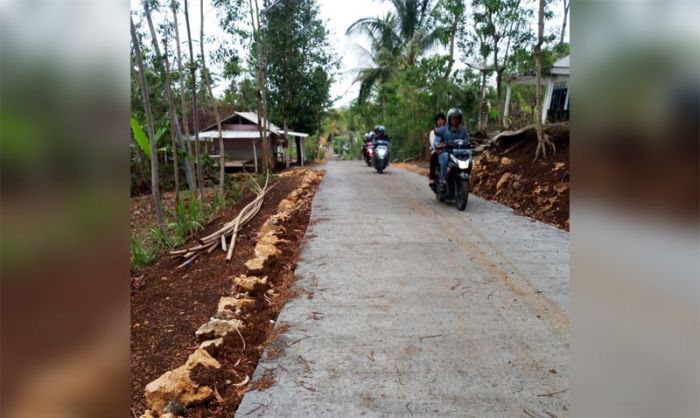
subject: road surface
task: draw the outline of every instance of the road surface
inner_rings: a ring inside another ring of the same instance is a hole
[[[267,374],[275,380],[269,388],[247,392],[235,416],[297,417],[414,416],[534,417],[567,416],[569,380],[569,233],[515,214],[507,207],[471,196],[465,213],[435,199],[423,177],[391,166],[382,176],[358,161],[331,161],[326,166],[327,174],[314,199],[310,223],[297,270],[299,296],[285,305],[276,324],[285,328],[265,352],[252,380]]]

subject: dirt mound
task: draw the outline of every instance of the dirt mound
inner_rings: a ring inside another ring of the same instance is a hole
[[[559,124],[546,127],[546,132],[557,148],[553,156],[533,162],[538,139],[534,129],[527,130],[518,135],[502,138],[483,153],[475,162],[472,177],[472,191],[479,196],[505,204],[513,208],[517,214],[525,215],[556,226],[565,230],[569,230],[569,124]]]

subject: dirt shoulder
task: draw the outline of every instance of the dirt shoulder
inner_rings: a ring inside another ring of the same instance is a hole
[[[197,258],[191,266],[177,269],[182,260],[164,254],[152,265],[140,273],[132,275],[131,316],[131,405],[134,411],[141,414],[147,407],[144,390],[147,384],[183,364],[199,345],[194,332],[213,316],[222,297],[238,295],[232,278],[249,273],[244,262],[254,258],[259,232],[268,219],[277,213],[279,205],[300,186],[307,170],[294,170],[291,174],[282,176],[266,196],[259,214],[240,231],[232,261],[225,262],[226,254],[220,249]],[[255,301],[236,313],[244,325],[234,337],[225,336],[223,345],[206,349],[221,364],[221,368],[211,369],[198,368],[192,371],[191,378],[196,384],[211,387],[215,393],[208,401],[187,410],[187,416],[228,417],[233,416],[247,385],[234,386],[253,374],[264,345],[269,338],[280,309],[291,295],[289,286],[293,279],[298,251],[308,223],[311,200],[321,178],[313,182],[300,194],[299,203],[284,221],[282,230],[279,234],[278,253],[264,264],[264,273],[269,277],[264,291],[253,291],[248,296]],[[205,236],[236,216],[241,209],[254,198],[249,194],[233,206],[223,210],[198,236]],[[180,248],[193,245],[191,240]]]

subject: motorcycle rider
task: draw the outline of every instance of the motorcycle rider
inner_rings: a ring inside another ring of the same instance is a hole
[[[462,126],[463,114],[461,110],[457,107],[450,109],[447,115],[447,125],[444,126],[436,131],[435,148],[441,150],[441,152],[438,157],[440,166],[440,183],[444,185],[446,178],[446,170],[449,159],[449,153],[445,152],[451,141],[460,139],[469,141],[468,134],[466,129]]]
[[[386,132],[386,128],[382,125],[378,125],[374,127],[375,138],[374,136],[374,141],[381,140],[390,141]]]
[[[429,142],[431,154],[430,157],[430,165],[428,177],[429,177],[429,182],[431,185],[435,183],[435,174],[438,162],[438,157],[439,153],[435,149],[436,131],[444,126],[446,122],[446,115],[442,112],[438,112],[434,118],[434,128],[430,130],[429,137]]]

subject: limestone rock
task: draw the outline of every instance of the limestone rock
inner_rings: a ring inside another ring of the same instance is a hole
[[[244,306],[255,302],[255,300],[250,298],[244,297],[221,297],[218,305],[217,312],[222,312],[226,310],[230,307],[239,312]]]
[[[201,343],[199,347],[201,349],[205,349],[210,347],[219,348],[223,343],[223,338],[219,337],[221,338],[211,339],[213,340],[207,340]]]
[[[205,338],[218,337],[222,337],[231,332],[235,331],[242,326],[242,322],[238,320],[234,319],[225,320],[216,318],[212,318],[208,323],[202,325],[194,334],[198,337]]]
[[[152,411],[160,411],[166,405],[175,405],[178,403],[185,406],[189,406],[206,401],[211,397],[213,393],[212,389],[206,386],[199,386],[190,379],[190,372],[195,366],[200,365],[206,367],[220,368],[221,366],[219,362],[209,355],[207,351],[200,348],[191,354],[185,364],[173,370],[166,372],[157,379],[146,385],[145,391],[145,395],[149,410],[145,412],[141,418],[153,418]]]
[[[512,164],[513,162],[513,160],[507,157],[502,157],[500,161],[500,164],[504,166],[508,166]]]
[[[501,176],[501,177],[497,183],[496,188],[497,191],[499,191],[507,184],[511,177],[511,173],[507,172]]]
[[[234,278],[234,285],[239,288],[248,291],[252,291],[256,285],[267,285],[267,275],[261,278],[253,276],[242,275]],[[246,267],[252,261],[258,260],[254,259],[250,260],[246,263]]]

